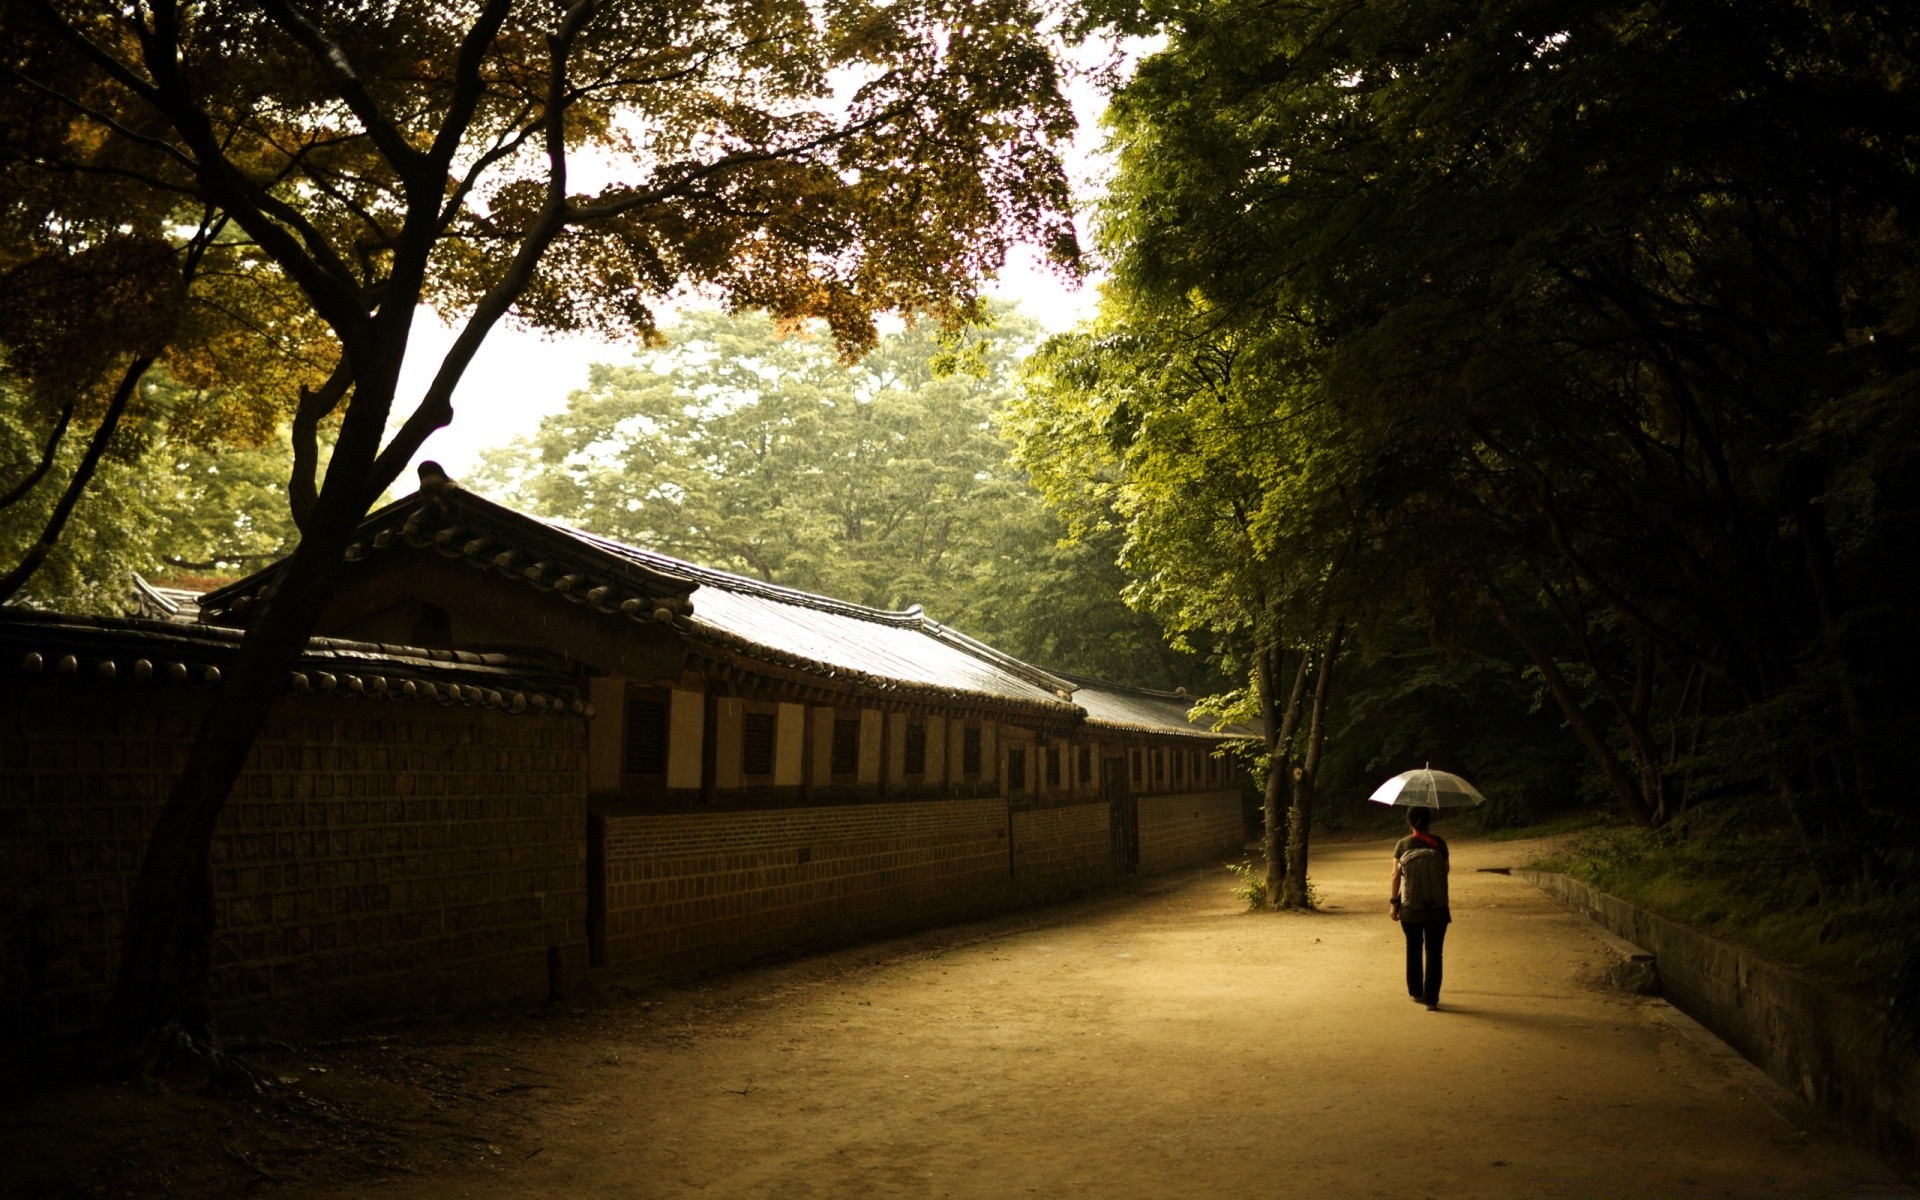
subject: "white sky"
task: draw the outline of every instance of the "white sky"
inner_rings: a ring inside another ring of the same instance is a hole
[[[453,422],[429,437],[415,461],[434,459],[456,480],[472,472],[486,452],[535,431],[541,418],[562,409],[569,393],[586,385],[590,363],[628,361],[632,346],[588,336],[550,337],[498,327],[487,339],[455,392]],[[1092,316],[1097,300],[1097,280],[1073,285],[1048,268],[1036,248],[1018,246],[998,279],[988,282],[987,293],[993,298],[1014,301],[1049,332],[1061,332]],[[1103,186],[1110,166],[1101,151],[1103,135],[1098,122],[1106,99],[1084,72],[1076,72],[1065,87],[1080,127],[1065,158],[1078,209],[1077,219],[1083,247],[1087,244],[1086,210]],[[396,399],[396,413],[403,418],[425,389],[455,334],[431,313],[423,310],[417,319]],[[1095,45],[1080,56],[1088,67],[1111,49]],[[394,484],[397,492],[411,491],[412,479],[404,476]]]

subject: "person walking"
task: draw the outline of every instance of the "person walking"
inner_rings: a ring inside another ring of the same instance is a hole
[[[1411,998],[1432,1010],[1438,1010],[1443,968],[1443,948],[1450,912],[1448,901],[1449,854],[1445,840],[1429,832],[1433,809],[1423,807],[1408,808],[1409,835],[1395,845],[1390,898],[1391,918],[1401,924],[1406,941],[1406,981]]]

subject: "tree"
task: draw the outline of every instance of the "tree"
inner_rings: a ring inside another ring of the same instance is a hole
[[[1333,673],[1350,623],[1368,611],[1368,596],[1352,566],[1354,541],[1342,506],[1344,465],[1315,430],[1309,414],[1295,414],[1299,378],[1289,359],[1243,341],[1194,338],[1182,322],[1192,314],[1180,307],[1135,307],[1132,293],[1110,287],[1093,329],[1053,339],[1034,357],[1026,396],[1012,419],[1019,455],[1048,499],[1065,511],[1076,536],[1105,531],[1125,538],[1120,562],[1136,577],[1129,596],[1185,637],[1206,637],[1229,669],[1251,680],[1248,689],[1212,699],[1201,707],[1227,719],[1259,715],[1268,735],[1262,758],[1265,894],[1271,904],[1308,907],[1306,876],[1315,783],[1326,740]]]
[[[1627,815],[1656,827],[1683,810],[1702,754],[1725,785],[1773,795],[1827,889],[1874,884],[1904,818],[1882,789],[1915,708],[1900,681],[1915,660],[1909,558],[1893,550],[1911,531],[1916,441],[1913,415],[1915,130],[1903,84],[1920,36],[1912,12],[1850,2],[1575,6],[1526,0],[1479,6],[1164,3],[1095,5],[1095,19],[1167,36],[1116,98],[1112,119],[1121,165],[1101,220],[1119,317],[1107,333],[1227,362],[1236,381],[1264,394],[1266,418],[1301,432],[1337,470],[1316,497],[1297,453],[1266,438],[1249,441],[1245,471],[1296,502],[1344,517],[1359,539],[1348,566],[1447,638],[1495,620],[1524,652]],[[1142,426],[1188,402],[1140,393]]]
[[[1072,130],[1038,16],[1024,1],[800,4],[691,0],[646,5],[578,0],[563,7],[483,0],[458,5],[147,3],[119,8],[53,1],[5,10],[9,102],[33,110],[32,142],[6,162],[10,178],[95,174],[231,231],[327,331],[331,354],[292,404],[294,467],[287,492],[300,532],[157,822],[132,893],[112,1022],[120,1045],[149,1058],[184,1031],[205,1045],[213,1034],[205,968],[211,918],[208,849],[215,821],[291,661],[311,631],[354,526],[433,430],[451,420],[453,391],[482,341],[500,320],[647,335],[658,298],[691,287],[792,320],[821,317],[850,354],[872,344],[874,312],[896,307],[954,320],[975,311],[970,282],[995,269],[1013,238],[1038,237],[1063,261],[1074,256],[1055,144]],[[395,392],[416,312],[430,302],[461,329],[412,411],[395,412]],[[324,472],[318,469],[319,428],[331,419],[339,431]]]
[[[601,534],[773,582],[886,608],[920,604],[932,615],[1023,657],[1061,669],[1172,687],[1181,665],[1151,620],[1124,607],[1114,561],[1083,545],[1060,547],[1060,524],[1044,508],[995,430],[1038,329],[1003,309],[985,326],[949,336],[923,325],[885,336],[863,360],[849,365],[819,328],[781,330],[763,314],[691,313],[630,366],[595,365],[588,385],[530,439],[491,455],[475,485],[513,503]]]

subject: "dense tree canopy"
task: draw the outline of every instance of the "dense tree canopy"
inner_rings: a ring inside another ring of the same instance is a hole
[[[475,484],[515,504],[621,540],[767,580],[883,608],[920,604],[934,617],[1048,666],[1152,685],[1187,684],[1200,663],[1169,651],[1155,622],[1125,607],[1112,543],[1059,545],[1064,530],[1013,464],[995,424],[1011,399],[1021,360],[1038,335],[1032,322],[1002,311],[990,327],[950,338],[923,324],[883,338],[869,355],[849,365],[819,328],[782,331],[766,316],[696,312],[665,332],[666,345],[624,365],[599,364],[564,412],[544,420],[536,436],[494,454]]]
[[[1420,613],[1443,642],[1465,649],[1497,625],[1526,656],[1627,814],[1659,826],[1707,794],[1763,794],[1793,827],[1824,888],[1872,882],[1899,860],[1881,851],[1905,810],[1882,789],[1916,710],[1901,684],[1914,665],[1911,543],[1919,466],[1914,403],[1916,130],[1910,84],[1920,30],[1910,9],[1867,3],[1358,3],[1275,6],[1176,2],[1108,7],[1098,18],[1167,37],[1117,97],[1111,119],[1121,163],[1099,233],[1115,279],[1100,324],[1048,351],[1030,442],[1079,426],[1123,493],[1131,560],[1150,575],[1193,574],[1221,540],[1241,540],[1251,579],[1228,584],[1243,604],[1287,596],[1290,614],[1345,611],[1364,628],[1397,611]]]

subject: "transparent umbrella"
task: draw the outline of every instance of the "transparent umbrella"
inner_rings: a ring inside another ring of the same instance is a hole
[[[1464,778],[1448,772],[1423,768],[1403,772],[1381,785],[1368,799],[1375,802],[1393,806],[1412,807],[1421,806],[1433,808],[1474,806],[1485,802],[1485,797]]]

